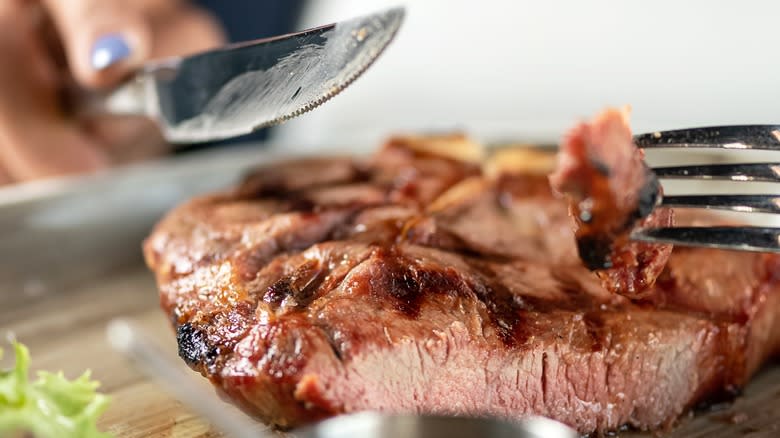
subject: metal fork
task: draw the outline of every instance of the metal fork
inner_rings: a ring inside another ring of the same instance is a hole
[[[707,127],[649,133],[635,136],[637,146],[644,149],[677,148],[709,148],[733,150],[745,150],[750,149],[780,151],[780,125],[740,125]],[[681,245],[764,252],[780,252],[780,228],[748,226],[714,226],[710,227],[672,227],[650,228],[634,232],[631,237],[636,240],[677,244]],[[780,162],[762,162],[745,164],[720,164],[662,167],[652,168],[660,179],[687,179],[780,182]],[[745,195],[696,195],[664,196],[660,205],[681,208],[701,208],[745,212],[780,213],[780,194]]]

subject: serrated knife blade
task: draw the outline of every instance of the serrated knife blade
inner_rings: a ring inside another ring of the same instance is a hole
[[[148,63],[125,84],[105,97],[101,104],[103,110],[114,114],[141,114],[157,120],[166,139],[173,143],[195,143],[229,138],[249,133],[260,128],[276,124],[304,113],[322,104],[348,86],[373,63],[395,36],[404,18],[404,9],[399,7],[345,21],[277,37],[236,44],[183,58],[174,58]]]

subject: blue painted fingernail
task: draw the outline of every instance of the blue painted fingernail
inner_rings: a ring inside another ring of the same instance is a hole
[[[130,48],[124,37],[118,34],[109,34],[101,37],[96,41],[92,48],[91,57],[91,63],[93,68],[97,70],[102,70],[128,57],[131,52]]]

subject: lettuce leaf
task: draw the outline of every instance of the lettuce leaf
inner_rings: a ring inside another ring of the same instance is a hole
[[[35,381],[30,381],[28,377],[30,358],[28,349],[22,344],[13,342],[16,359],[15,366],[9,370],[0,370],[0,434],[21,431],[33,433],[35,437],[50,438],[107,438],[111,435],[97,431],[96,422],[109,403],[108,397],[95,392],[100,383],[90,380],[89,370],[73,381],[67,380],[62,373],[39,372]]]

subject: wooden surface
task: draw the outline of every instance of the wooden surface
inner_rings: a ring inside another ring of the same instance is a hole
[[[101,382],[101,391],[110,395],[113,401],[100,422],[101,429],[120,437],[213,437],[220,436],[204,422],[189,412],[187,408],[164,392],[159,387],[129,365],[124,358],[109,347],[105,334],[106,323],[113,317],[124,316],[140,322],[147,331],[156,335],[160,343],[176,351],[173,334],[157,305],[155,289],[151,276],[139,266],[128,269],[121,269],[108,276],[56,289],[40,285],[37,290],[19,291],[17,295],[3,289],[0,304],[0,331],[10,331],[31,349],[33,369],[63,370],[70,379],[91,368],[94,378]],[[3,361],[8,366],[10,357]]]
[[[157,386],[127,364],[123,357],[110,349],[105,339],[105,325],[112,318],[120,316],[139,321],[148,332],[155,334],[161,344],[169,347],[172,355],[176,351],[174,336],[157,304],[156,289],[151,275],[137,262],[129,267],[117,268],[107,274],[48,284],[44,281],[16,291],[0,288],[0,332],[10,331],[31,349],[34,369],[63,370],[68,377],[74,377],[87,368],[92,369],[94,378],[102,382],[102,390],[113,398],[112,404],[100,421],[101,428],[121,437],[215,437],[220,435]],[[678,437],[780,437],[780,366],[776,363],[765,368],[736,402],[719,411],[684,420],[669,436]],[[623,432],[623,437],[648,436]],[[204,379],[197,378],[200,384],[207,385]],[[10,357],[3,364],[8,365]]]

